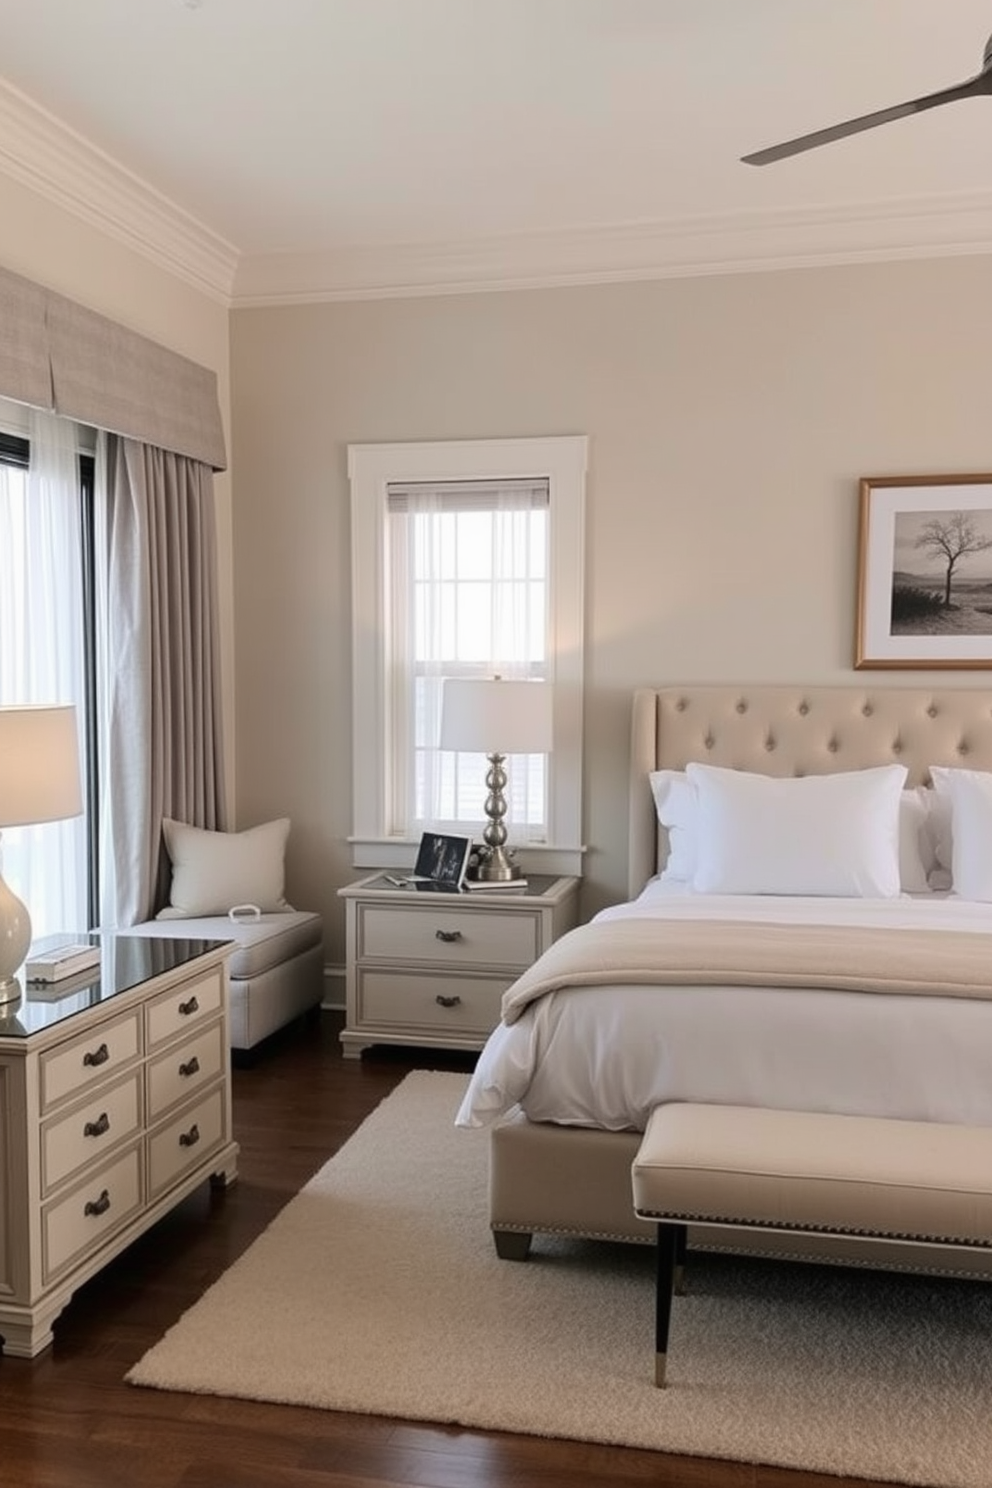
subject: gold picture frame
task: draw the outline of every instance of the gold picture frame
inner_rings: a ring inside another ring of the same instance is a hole
[[[935,668],[992,669],[992,474],[863,477],[860,481],[857,606],[855,668],[926,669]]]

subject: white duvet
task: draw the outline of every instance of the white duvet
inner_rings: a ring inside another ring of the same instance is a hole
[[[460,1126],[481,1127],[519,1106],[531,1120],[618,1130],[643,1130],[652,1107],[672,1099],[744,1104],[992,1125],[992,1001],[786,988],[622,985],[554,991],[526,1009],[517,1022],[498,1025],[484,1048],[455,1122]],[[602,911],[597,920],[634,916],[941,929],[951,934],[992,931],[992,906],[937,894],[881,899],[847,899],[696,894],[655,879],[637,900]]]

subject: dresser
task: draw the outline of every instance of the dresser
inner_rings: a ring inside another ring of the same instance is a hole
[[[32,1358],[52,1342],[52,1324],[79,1286],[206,1179],[225,1187],[236,1178],[238,1148],[232,1137],[226,941],[141,938],[120,934],[88,937],[101,948],[100,968],[46,987],[27,987],[20,1002],[0,1008],[0,1330],[6,1354]]]
[[[559,936],[577,923],[578,878],[530,875],[526,886],[451,893],[418,890],[415,885],[400,885],[379,873],[338,890],[346,902],[346,1022],[340,1036],[345,1056],[355,1057],[372,1044],[384,1044],[479,1050],[499,1020],[502,994]]]

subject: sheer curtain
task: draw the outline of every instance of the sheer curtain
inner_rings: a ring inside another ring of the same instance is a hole
[[[225,827],[225,810],[213,470],[202,462],[116,435],[100,434],[97,448],[96,513],[98,732],[103,787],[100,818],[101,923],[126,927],[148,918],[166,902],[169,869],[160,831],[163,816],[211,829]]]
[[[15,414],[20,430],[30,438],[30,466],[24,470],[0,464],[0,704],[75,704],[79,726],[81,768],[86,775],[84,719],[85,693],[80,493],[76,424],[45,412],[20,409]],[[77,932],[89,928],[88,875],[86,822],[82,818],[6,830],[3,835],[4,877],[29,906],[35,938],[61,931]]]
[[[406,764],[406,773],[393,781],[393,830],[415,832],[427,826],[464,827],[483,822],[485,755],[443,753],[437,748],[443,678],[490,676],[544,678],[550,681],[548,656],[548,491],[546,481],[517,481],[390,485],[390,572],[393,758]],[[547,759],[542,755],[510,761],[507,825],[516,844],[548,839]]]

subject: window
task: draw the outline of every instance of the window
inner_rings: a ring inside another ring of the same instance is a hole
[[[499,675],[543,679],[555,688],[555,735],[552,753],[510,760],[508,829],[513,843],[542,853],[540,865],[556,871],[578,871],[580,846],[582,671],[582,550],[586,445],[584,437],[351,447],[354,597],[354,836],[356,864],[367,866],[405,861],[406,849],[427,828],[471,830],[483,822],[485,757],[440,752],[437,745],[443,678]]]
[[[91,545],[94,464],[92,456],[77,449],[77,426],[54,416],[0,401],[0,659],[0,705],[75,703],[80,729],[81,763],[86,811],[79,819],[4,830],[2,848],[4,877],[29,908],[34,936],[84,930],[95,921],[95,851],[88,825],[96,820],[93,780],[93,683]]]

